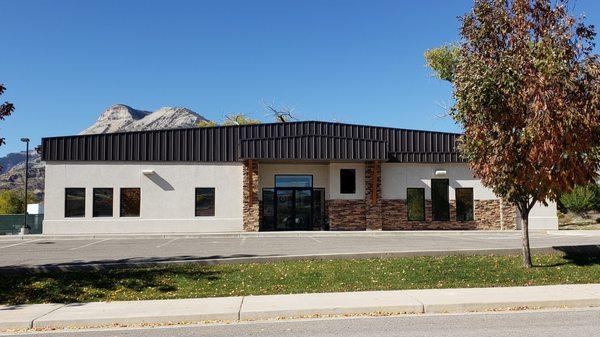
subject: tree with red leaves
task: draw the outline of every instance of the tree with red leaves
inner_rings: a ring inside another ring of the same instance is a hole
[[[6,117],[11,115],[14,110],[14,105],[8,102],[6,102],[0,105],[0,120],[4,120]],[[3,94],[6,89],[3,84],[0,84],[0,96]],[[6,140],[2,137],[0,137],[0,146],[4,144]]]
[[[522,220],[524,266],[531,267],[528,224],[530,210],[538,202],[555,201],[559,195],[577,186],[594,182],[600,159],[600,60],[593,52],[595,32],[593,26],[584,25],[583,18],[575,18],[569,14],[566,0],[554,4],[547,0],[475,0],[473,10],[462,17],[461,42],[455,46],[447,46],[429,51],[425,55],[428,63],[440,78],[451,81],[454,87],[455,104],[449,114],[465,129],[459,148],[476,176],[499,196],[515,204]]]

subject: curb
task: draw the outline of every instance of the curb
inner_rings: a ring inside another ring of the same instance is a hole
[[[0,330],[42,328],[54,329],[65,328],[89,328],[122,325],[149,324],[171,324],[216,321],[239,322],[243,321],[342,315],[451,313],[535,309],[600,307],[600,284],[490,288],[439,289],[302,294],[233,297],[119,302],[93,302],[89,303],[24,305],[18,306],[0,306]]]

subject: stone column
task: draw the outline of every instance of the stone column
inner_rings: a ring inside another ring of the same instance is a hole
[[[365,168],[365,194],[366,216],[366,230],[382,230],[383,225],[382,212],[381,187],[381,163],[377,160],[372,162],[367,162]]]
[[[245,231],[254,232],[259,230],[259,207],[258,188],[259,176],[258,163],[253,160],[248,160],[243,163],[243,230]]]

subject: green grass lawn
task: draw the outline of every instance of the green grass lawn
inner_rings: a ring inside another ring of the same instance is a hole
[[[596,255],[555,255],[535,255],[534,263],[537,267],[528,270],[521,267],[521,256],[458,256],[352,260],[297,261],[257,264],[233,264],[209,266],[193,265],[171,265],[158,267],[101,271],[55,272],[40,274],[0,275],[0,304],[17,304],[53,302],[75,302],[187,298],[201,297],[349,291],[498,286],[541,285],[575,283],[600,283],[600,257]]]

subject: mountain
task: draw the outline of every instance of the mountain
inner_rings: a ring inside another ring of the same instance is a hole
[[[171,128],[184,128],[195,127],[199,122],[207,120],[202,116],[189,109],[181,107],[164,107],[152,112],[134,109],[124,104],[115,104],[102,112],[96,122],[79,134],[94,134],[133,131],[153,130]],[[12,153],[0,158],[0,190],[7,189],[23,189],[24,183],[25,151],[18,153]],[[39,199],[43,200],[44,180],[44,165],[39,154],[34,149],[30,154],[30,169],[29,184],[30,188]]]
[[[29,190],[34,193],[39,200],[43,199],[45,164],[41,161],[41,157],[35,150],[31,150],[29,158],[29,183],[28,181]],[[23,160],[7,169],[3,166],[0,176],[0,190],[11,189],[22,189],[25,182],[25,150],[19,155],[22,155]],[[0,161],[5,158],[16,154],[12,153],[0,159]]]
[[[158,129],[195,127],[198,123],[207,119],[193,111],[182,107],[164,107],[152,112],[137,110],[122,104],[117,104],[110,107],[102,113],[95,123],[79,134],[93,134],[132,131],[154,130]]]
[[[4,157],[0,158],[0,172],[5,172],[9,170],[16,165],[20,163],[25,161],[25,151],[20,152],[16,153],[11,153]],[[31,153],[36,151],[30,151],[30,155]]]

